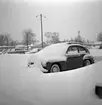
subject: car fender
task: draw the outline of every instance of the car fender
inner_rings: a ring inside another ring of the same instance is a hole
[[[90,54],[86,54],[85,56],[84,54],[83,60],[87,59],[91,59],[93,63],[95,61],[94,57]]]
[[[55,63],[59,64],[61,67],[61,69],[65,69],[66,68],[61,66],[62,65],[66,66],[65,65],[64,61],[65,63],[66,61],[66,57],[62,56],[63,57],[59,56],[61,57],[50,57],[47,59],[40,62],[42,62],[42,66],[46,68],[48,69],[46,70],[50,70],[51,65],[54,63]]]

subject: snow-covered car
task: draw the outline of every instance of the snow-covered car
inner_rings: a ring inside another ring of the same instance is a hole
[[[43,49],[41,48],[35,48],[30,51],[25,53],[28,54],[33,54],[38,52]]]
[[[70,70],[86,66],[94,63],[95,61],[94,57],[92,56],[87,48],[82,45],[78,44],[62,43],[57,43],[59,44],[54,44],[47,47],[38,52],[31,56],[30,57],[28,60],[28,67],[32,67],[30,66],[34,65],[34,61],[35,63],[34,59],[35,55],[41,62],[41,66],[42,65],[44,69],[46,69],[48,73],[51,72],[57,72],[61,71]]]
[[[18,50],[20,51],[12,51],[6,52],[9,54],[24,54],[28,51],[22,50]]]

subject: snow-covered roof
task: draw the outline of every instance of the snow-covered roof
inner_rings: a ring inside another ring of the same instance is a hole
[[[53,55],[56,56],[63,56],[61,55],[65,54],[66,51],[68,47],[69,46],[65,43],[60,43],[56,44],[53,44],[49,46],[46,47],[37,53],[36,54],[36,55],[44,57],[53,56]]]
[[[68,47],[74,45],[72,46],[76,45],[81,46],[85,46],[80,44],[76,44],[62,43],[56,43],[58,44],[53,44],[49,46],[46,47],[38,53],[36,54],[43,54],[41,53],[50,54],[54,54],[61,55],[65,54],[65,53],[68,48]]]

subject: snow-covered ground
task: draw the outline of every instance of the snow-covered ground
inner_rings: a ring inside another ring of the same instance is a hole
[[[90,53],[94,56],[102,56],[102,49],[90,49]]]
[[[42,73],[40,69],[36,67],[34,68],[27,68],[27,60],[29,56],[30,55],[16,55],[11,54],[13,55],[6,54],[8,55],[0,55],[0,105],[102,105],[102,100],[98,99],[98,98],[94,93],[94,89],[96,84],[102,85],[102,61],[99,62],[95,64],[82,68],[75,70],[58,73],[52,73],[46,74]],[[36,60],[38,63],[37,59]]]
[[[90,49],[90,53],[95,57],[96,61],[98,61],[102,60],[102,49]]]

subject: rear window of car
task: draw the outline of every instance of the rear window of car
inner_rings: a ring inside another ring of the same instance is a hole
[[[75,53],[79,53],[78,52],[77,46],[70,46],[67,51],[66,53],[73,53],[71,54]]]
[[[89,53],[88,49],[87,49],[83,47],[79,46],[78,49],[79,47],[79,53]]]

